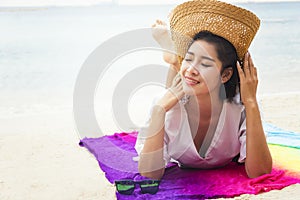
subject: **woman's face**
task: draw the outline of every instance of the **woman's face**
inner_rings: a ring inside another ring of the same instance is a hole
[[[182,77],[183,87],[185,94],[192,95],[197,95],[206,94],[210,93],[214,91],[218,92],[221,84],[221,79],[220,72],[222,65],[221,61],[217,58],[217,53],[213,45],[205,41],[201,40],[196,40],[190,47],[182,63],[180,72]]]

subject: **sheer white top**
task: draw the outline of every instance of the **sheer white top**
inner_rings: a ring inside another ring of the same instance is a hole
[[[166,113],[165,120],[164,152],[164,158],[166,165],[171,159],[178,162],[182,167],[203,168],[202,169],[220,167],[226,165],[236,156],[240,154],[238,161],[240,162],[244,162],[246,155],[246,120],[244,106],[238,102],[239,97],[237,97],[234,102],[229,103],[226,99],[223,103],[223,107],[220,115],[216,130],[206,149],[204,156],[200,156],[200,154],[195,147],[189,123],[184,101],[180,101],[170,110]],[[141,153],[145,140],[145,132],[147,128],[147,125],[140,130],[136,143],[135,148],[139,155]],[[160,96],[153,101],[153,106]],[[150,113],[148,123],[149,123],[151,112]]]

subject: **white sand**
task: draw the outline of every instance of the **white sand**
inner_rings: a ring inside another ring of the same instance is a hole
[[[68,115],[64,112],[53,114],[47,114],[31,116],[22,116],[11,119],[3,120],[1,131],[9,134],[1,134],[0,143],[0,156],[1,160],[0,169],[0,200],[10,199],[12,200],[23,199],[113,199],[114,195],[114,189],[112,185],[109,185],[93,156],[84,149],[78,146],[78,138],[74,131],[71,111]]]
[[[0,117],[1,126],[0,149],[0,200],[37,199],[73,199],[115,199],[114,187],[108,183],[93,156],[87,152],[84,148],[78,146],[78,139],[74,127],[71,108],[65,108],[58,111],[48,111],[44,113],[29,114],[27,113],[16,113],[7,117]],[[300,132],[300,115],[298,111],[300,110],[300,94],[291,94],[282,96],[267,96],[263,97],[262,106],[264,110],[264,117],[266,121],[287,129]],[[243,195],[234,199],[297,199],[300,195],[300,185],[294,185],[279,191],[273,191],[256,196],[252,195]]]

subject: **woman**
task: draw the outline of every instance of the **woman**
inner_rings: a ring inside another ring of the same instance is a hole
[[[139,155],[139,170],[142,175],[154,179],[161,179],[163,175],[166,164],[172,159],[178,162],[181,167],[199,168],[204,169],[221,167],[229,163],[236,157],[240,163],[245,163],[245,169],[250,179],[270,172],[272,168],[272,159],[266,141],[256,97],[257,85],[257,71],[247,50],[259,26],[259,20],[254,14],[241,8],[225,3],[217,1],[201,1],[197,0],[180,4],[174,9],[170,19],[172,38],[175,42],[174,46],[179,56],[183,57],[179,73],[175,77],[169,89],[154,101],[148,126],[141,130],[136,144],[136,148]],[[153,34],[163,47],[172,47],[173,43],[168,41],[163,35],[159,36]],[[169,53],[165,53],[164,58],[176,69],[179,62]],[[192,35],[193,39],[187,44],[186,35]],[[240,24],[243,19],[248,22]],[[159,20],[156,26],[162,24]],[[252,31],[256,25],[256,31]]]

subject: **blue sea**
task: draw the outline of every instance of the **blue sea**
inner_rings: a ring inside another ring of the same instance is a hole
[[[0,97],[1,101],[0,110],[11,109],[16,110],[17,104],[21,104],[28,108],[36,103],[41,106],[35,109],[45,109],[45,105],[50,105],[49,111],[52,103],[63,104],[68,107],[72,107],[72,95],[77,76],[82,65],[91,53],[100,45],[114,36],[136,29],[150,27],[156,19],[167,20],[167,15],[174,6],[170,5],[132,6],[101,5],[97,6],[73,7],[0,8]],[[289,3],[246,3],[238,5],[254,12],[261,20],[261,26],[251,46],[250,50],[255,64],[258,68],[260,80],[259,93],[263,95],[300,91],[300,2],[291,2]],[[118,71],[113,73],[125,73],[130,67],[147,64],[153,62],[162,64],[161,53],[146,51],[125,56],[114,62],[114,66],[118,65]],[[111,74],[110,80],[114,82],[118,79]],[[107,90],[113,90],[109,82],[103,85],[109,86]]]
[[[15,9],[4,8],[0,9],[0,91],[7,90],[35,90],[40,89],[44,90],[51,89],[68,89],[72,88],[81,65],[91,52],[103,42],[113,36],[129,30],[148,27],[157,19],[167,20],[167,15],[173,6],[169,5],[159,6],[108,6],[78,7],[60,7]],[[261,18],[262,22],[260,29],[251,47],[251,52],[260,71],[261,81],[272,79],[272,85],[266,84],[262,92],[280,92],[276,88],[280,88],[288,82],[289,88],[284,89],[290,91],[300,91],[300,79],[297,77],[300,71],[300,3],[248,3],[239,5],[251,10]]]

